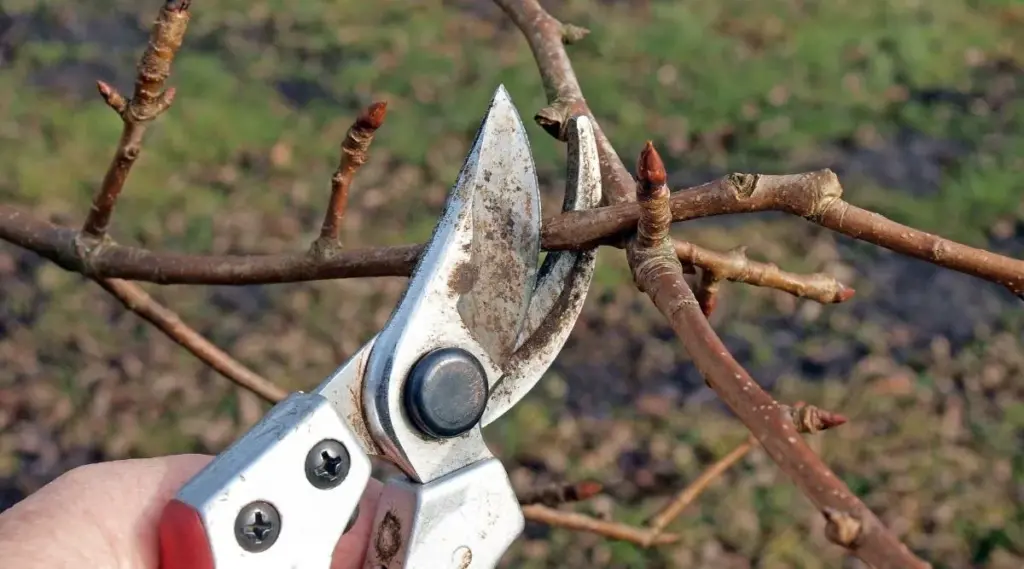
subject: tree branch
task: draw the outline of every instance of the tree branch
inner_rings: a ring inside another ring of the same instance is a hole
[[[328,254],[341,246],[339,240],[342,220],[345,212],[350,186],[358,169],[368,160],[368,151],[377,129],[381,127],[385,118],[387,106],[385,102],[375,102],[362,112],[349,129],[341,145],[341,156],[339,165],[331,180],[331,195],[319,237],[312,245],[311,251],[316,258]]]
[[[650,530],[627,525],[622,523],[602,520],[576,512],[555,509],[539,504],[522,506],[524,517],[528,520],[567,529],[592,533],[612,539],[630,542],[645,547],[652,545],[665,545],[677,542],[680,536],[673,534],[661,534],[653,537]]]
[[[682,490],[655,515],[648,524],[651,531],[650,537],[656,537],[669,523],[675,519],[720,476],[733,466],[738,463],[753,449],[757,441],[751,436],[731,451],[707,468],[701,474]]]
[[[603,191],[602,203],[616,203],[627,202],[633,199],[629,189],[632,178],[624,166],[587,105],[563,44],[580,40],[588,34],[586,30],[577,26],[564,25],[545,11],[536,1],[495,0],[525,36],[537,63],[549,104],[535,115],[534,120],[551,135],[564,143],[567,139],[567,126],[570,118],[583,113],[590,118],[593,126],[601,166]]]
[[[165,284],[214,284],[227,285],[268,284],[342,278],[391,276],[408,276],[423,248],[421,244],[337,250],[318,256],[305,252],[262,255],[195,255],[156,251],[117,244],[108,239],[89,250],[76,248],[76,231],[33,218],[30,214],[8,205],[0,205],[0,238],[41,255],[64,269],[90,276],[116,278]]]
[[[714,308],[715,294],[721,281],[726,280],[777,289],[798,297],[811,299],[823,304],[844,302],[854,296],[855,290],[842,284],[832,277],[822,273],[804,275],[782,271],[775,264],[756,262],[746,257],[746,247],[740,247],[724,253],[703,248],[691,243],[675,240],[673,245],[677,258],[683,263],[701,267],[702,271],[698,299],[708,315]],[[701,301],[701,294],[706,295],[706,300]]]
[[[119,279],[95,279],[99,285],[122,302],[127,309],[137,314],[149,322],[171,339],[185,348],[203,362],[234,383],[249,390],[269,402],[275,403],[287,396],[287,392],[283,389],[250,369],[219,348],[181,320],[175,312],[156,301],[137,284]]]
[[[396,276],[409,276],[423,248],[423,244],[358,248],[322,247],[314,251],[265,255],[196,255],[156,251],[117,244],[108,238],[88,249],[79,248],[76,231],[40,220],[15,207],[0,204],[0,238],[38,254],[67,270],[100,278],[117,278],[161,284],[212,284],[227,285],[270,284],[332,279]],[[852,289],[823,274],[802,275],[781,271],[775,266],[737,257],[735,253],[722,253],[685,242],[677,242],[677,251],[683,262],[706,269],[728,280],[772,288],[820,302],[841,302],[852,296]],[[572,231],[572,225],[563,225],[565,231]]]
[[[881,215],[850,204],[842,199],[842,187],[835,173],[828,169],[788,175],[734,174],[697,186],[672,192],[670,202],[672,221],[677,222],[712,216],[769,211],[789,213],[836,232],[950,269],[999,284],[1019,295],[1024,293],[1024,261],[969,246],[900,224]],[[572,249],[590,246],[628,235],[640,217],[640,208],[633,204],[618,204],[583,212],[569,212],[547,219],[541,236],[549,250]]]
[[[170,0],[165,3],[152,28],[148,45],[138,64],[133,97],[128,101],[113,87],[102,81],[97,81],[97,88],[108,105],[121,117],[123,124],[122,133],[113,158],[108,168],[82,228],[82,236],[85,241],[95,241],[105,237],[114,207],[130,171],[141,151],[143,138],[149,123],[168,109],[172,103],[175,95],[175,89],[163,90],[164,83],[169,76],[172,62],[182,43],[190,17],[189,8],[191,0]]]
[[[636,235],[627,246],[628,259],[639,289],[647,294],[669,322],[705,380],[747,427],[774,461],[829,520],[827,536],[876,569],[924,568],[929,566],[910,552],[848,488],[808,446],[800,436],[791,410],[777,402],[763,390],[733,357],[708,322],[683,276],[680,264],[674,253],[668,234],[669,219],[669,191],[663,164],[649,141],[638,163],[637,196],[642,208]],[[837,522],[833,520],[842,520],[841,531],[836,531]],[[805,413],[808,422],[814,414]]]

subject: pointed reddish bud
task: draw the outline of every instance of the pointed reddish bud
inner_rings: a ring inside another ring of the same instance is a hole
[[[104,99],[109,99],[113,92],[113,88],[107,83],[101,80],[96,81],[98,91]]]
[[[99,93],[109,107],[119,113],[123,112],[128,102],[113,86],[101,80],[97,80],[96,85]]]
[[[854,289],[841,284],[836,296],[836,302],[844,302],[848,300],[854,296],[856,291]]]
[[[647,141],[638,159],[636,170],[639,183],[638,198],[643,199],[650,196],[654,189],[665,185],[667,177],[663,161],[651,141]]]
[[[355,128],[361,130],[375,131],[381,127],[384,121],[387,109],[387,101],[377,101],[368,106],[359,116],[355,122]]]
[[[718,301],[716,294],[711,294],[699,302],[700,307],[705,317],[709,318],[716,308]]]
[[[822,429],[827,429],[843,425],[848,422],[848,418],[841,414],[825,411],[821,411],[820,416]]]
[[[847,416],[821,409],[813,405],[805,405],[801,402],[790,408],[790,414],[798,432],[805,433],[814,433],[842,425],[848,422]]]
[[[601,483],[594,481],[584,481],[575,485],[575,499],[578,501],[586,500],[598,494],[603,490],[603,486]]]

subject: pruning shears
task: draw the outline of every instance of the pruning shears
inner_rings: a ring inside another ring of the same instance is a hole
[[[505,468],[486,446],[481,429],[501,416],[530,392],[562,348],[582,308],[593,275],[596,250],[549,252],[540,264],[540,197],[534,161],[525,128],[504,86],[498,86],[435,229],[410,278],[407,289],[384,327],[311,393],[297,392],[275,405],[266,416],[192,478],[164,508],[159,528],[162,569],[328,569],[336,543],[357,517],[360,499],[371,475],[370,455],[392,461],[405,475],[386,481],[375,514],[364,566],[376,569],[481,569],[494,567],[524,528],[524,517]],[[569,121],[567,177],[563,211],[596,208],[601,196],[600,168],[593,128],[587,116],[576,116]]]

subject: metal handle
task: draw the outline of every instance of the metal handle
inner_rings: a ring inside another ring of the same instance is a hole
[[[475,463],[425,484],[417,484],[401,478],[387,481],[380,497],[364,567],[375,569],[493,569],[524,528],[524,517],[504,467],[498,459],[490,458]]]
[[[159,528],[161,569],[329,569],[337,541],[358,515],[357,507],[371,474],[370,462],[348,426],[343,422],[327,399],[317,394],[294,393],[278,404],[257,424],[184,485],[173,500],[165,506]]]

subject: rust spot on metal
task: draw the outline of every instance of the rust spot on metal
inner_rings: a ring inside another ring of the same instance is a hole
[[[376,556],[384,565],[389,564],[392,559],[397,555],[402,546],[402,532],[401,523],[397,517],[391,511],[387,511],[377,531],[377,536],[374,545]]]
[[[366,415],[364,411],[362,395],[365,379],[365,370],[369,357],[369,352],[366,352],[357,362],[356,381],[349,386],[349,391],[348,395],[351,402],[349,417],[347,422],[354,430],[357,437],[363,441],[373,441],[366,424]]]
[[[448,285],[453,294],[464,295],[472,290],[479,274],[479,270],[475,264],[471,262],[459,264],[450,276]]]
[[[456,569],[466,569],[471,565],[473,557],[472,552],[467,546],[461,546],[454,551],[453,560],[456,564]]]
[[[365,424],[365,415],[363,411],[362,388],[362,382],[351,386],[349,392],[352,403],[353,412],[347,423],[357,431],[355,434],[360,440],[373,440]],[[358,377],[364,377],[363,372],[360,370]]]

